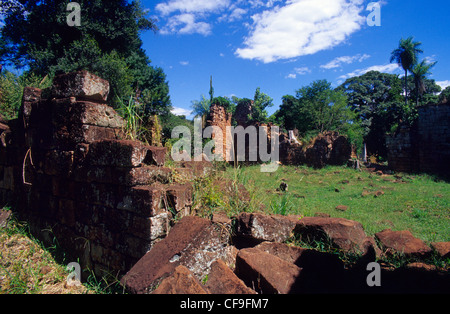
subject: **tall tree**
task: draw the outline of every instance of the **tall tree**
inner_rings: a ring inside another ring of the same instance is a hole
[[[272,107],[273,105],[273,99],[269,96],[261,91],[260,87],[258,87],[255,92],[253,105],[252,107],[252,111],[251,118],[252,122],[257,122],[262,123],[264,124],[268,122],[268,113],[266,109]]]
[[[145,12],[138,1],[116,0],[106,2],[99,0],[77,0],[81,7],[81,26],[70,27],[67,22],[67,4],[71,1],[48,0],[44,1],[32,0],[15,1],[16,5],[9,7],[5,14],[5,24],[1,29],[0,60],[5,61],[9,64],[40,76],[51,75],[83,69],[88,70],[110,81],[111,85],[110,103],[115,107],[117,98],[127,99],[132,95],[136,97],[138,102],[145,107],[145,112],[170,112],[170,99],[168,95],[168,86],[165,75],[161,69],[151,67],[149,59],[142,47],[141,33],[150,30],[157,31],[154,20],[146,17]]]
[[[421,96],[427,91],[425,83],[426,79],[427,76],[431,74],[430,69],[434,67],[437,63],[438,62],[433,62],[429,63],[425,60],[423,60],[423,61],[414,65],[411,71],[413,75],[415,85],[416,95],[416,106],[419,106],[419,101]]]
[[[402,82],[398,76],[393,74],[381,73],[377,71],[371,71],[361,76],[353,77],[348,79],[340,86],[336,89],[348,96],[348,106],[355,111],[363,129],[363,136],[370,154],[375,154],[386,157],[387,153],[386,144],[386,134],[402,121],[408,118],[406,107],[402,105]]]
[[[413,66],[417,63],[418,58],[418,54],[424,52],[420,49],[421,43],[419,42],[415,42],[413,37],[410,37],[406,39],[401,39],[399,43],[399,47],[393,51],[392,50],[390,62],[396,62],[402,67],[405,72],[405,105],[408,106],[408,86],[407,82],[408,76],[408,71],[412,71]]]
[[[353,111],[347,107],[347,96],[341,91],[333,90],[330,83],[325,80],[318,80],[307,86],[303,87],[296,92],[296,96],[287,95],[283,97],[283,102],[278,113],[278,119],[284,120],[284,126],[288,129],[298,129],[300,134],[304,135],[310,131],[318,132],[331,131],[339,131],[345,128],[347,124],[356,122],[356,117]]]

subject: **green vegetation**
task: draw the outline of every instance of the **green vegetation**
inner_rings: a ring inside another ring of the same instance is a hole
[[[119,100],[126,101],[132,96],[141,104],[146,115],[167,114],[171,108],[168,85],[163,69],[150,66],[150,60],[143,49],[140,34],[145,31],[158,30],[152,19],[146,17],[143,9],[138,1],[111,1],[106,8],[104,2],[99,0],[91,1],[81,0],[77,2],[83,7],[83,16],[80,27],[71,27],[67,25],[67,2],[55,1],[23,1],[17,2],[2,9],[5,23],[1,29],[0,52],[0,62],[4,65],[12,66],[25,71],[23,75],[33,75],[41,79],[46,76],[52,79],[55,75],[80,70],[87,70],[109,81],[111,85],[109,102],[114,108],[118,108],[120,104]]]
[[[364,171],[359,171],[344,167],[329,167],[319,170],[304,167],[284,166],[274,173],[261,173],[259,165],[237,169],[228,169],[224,175],[237,187],[241,184],[247,189],[248,196],[242,198],[242,200],[248,199],[247,207],[240,210],[247,211],[262,211],[268,213],[291,215],[313,216],[317,213],[323,213],[335,217],[340,217],[361,222],[367,234],[372,235],[385,229],[400,230],[410,229],[414,235],[428,242],[444,242],[450,240],[450,231],[448,227],[450,223],[450,184],[428,175],[386,175],[382,176]],[[227,211],[228,205],[217,202],[212,209]],[[288,184],[288,192],[277,191],[283,181]],[[348,210],[344,212],[335,209],[340,205],[347,206]],[[225,200],[217,191],[213,200]],[[232,211],[230,215],[236,213]]]

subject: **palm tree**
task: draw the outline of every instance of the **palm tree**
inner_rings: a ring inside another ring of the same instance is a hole
[[[416,104],[418,107],[419,103],[419,99],[426,91],[425,80],[427,75],[431,74],[429,70],[435,66],[437,62],[433,62],[429,63],[428,64],[426,60],[424,60],[420,63],[418,63],[414,65],[411,71],[414,77],[414,79],[416,90]]]
[[[414,42],[412,37],[410,37],[406,39],[402,38],[399,43],[399,47],[392,52],[390,62],[396,62],[402,67],[405,72],[405,105],[409,104],[408,103],[408,94],[407,79],[408,71],[411,71],[414,65],[417,64],[418,54],[424,52],[420,49],[421,43],[419,42]]]

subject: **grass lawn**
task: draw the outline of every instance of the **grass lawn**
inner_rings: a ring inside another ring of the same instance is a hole
[[[339,217],[361,222],[367,234],[372,235],[385,229],[400,230],[408,229],[417,237],[427,242],[443,242],[450,241],[450,184],[428,175],[411,175],[407,174],[379,175],[365,171],[360,171],[345,167],[329,167],[319,170],[306,167],[282,166],[275,173],[261,173],[259,165],[236,169],[228,168],[224,174],[225,177],[243,184],[249,191],[256,208],[262,208],[266,213],[273,214],[313,216],[317,213],[324,213],[334,217]],[[288,192],[276,191],[284,180],[288,185]],[[346,211],[340,211],[335,208],[340,205],[348,207]]]

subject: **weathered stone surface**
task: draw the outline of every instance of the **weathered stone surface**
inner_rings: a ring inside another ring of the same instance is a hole
[[[165,193],[165,187],[159,184],[155,184],[151,186],[140,186],[134,187],[123,195],[119,196],[119,199],[117,205],[118,209],[132,212],[144,217],[152,217],[158,215],[163,210],[164,206],[163,202]]]
[[[294,231],[296,235],[300,236],[302,240],[307,242],[316,241],[330,241],[331,244],[344,251],[349,252],[361,253],[364,252],[364,248],[363,244],[366,239],[366,235],[362,226],[361,223],[341,218],[306,217],[298,221]]]
[[[101,102],[106,102],[109,94],[110,88],[109,82],[97,76],[86,71],[80,71],[61,75],[55,77],[51,91],[52,97],[57,98],[61,98],[76,97],[80,99],[84,99]]]
[[[154,294],[161,294],[165,295],[172,294],[187,294],[192,295],[203,294],[207,294],[206,291],[198,280],[186,267],[181,265],[176,268],[174,273],[169,277],[162,281],[158,288],[151,293]]]
[[[279,258],[289,263],[294,264],[302,269],[301,283],[299,279],[299,288],[302,287],[305,292],[334,292],[338,291],[342,284],[342,279],[344,275],[344,263],[334,254],[322,252],[314,250],[291,246],[283,243],[263,242],[255,248]]]
[[[309,166],[317,168],[322,168],[326,165],[345,165],[351,156],[351,146],[347,138],[338,134],[337,132],[326,132],[328,133],[321,134],[316,138],[311,146],[307,148],[305,155],[306,163]]]
[[[165,157],[165,148],[154,148],[137,141],[121,140],[101,140],[91,144],[89,150],[88,158],[91,165],[96,166],[130,167],[138,167],[142,165],[154,165],[161,166],[165,163],[162,159],[163,151]]]
[[[235,274],[245,282],[247,286],[251,287],[257,292],[264,294],[286,294],[298,292],[298,280],[301,274],[302,269],[275,256],[255,248],[253,248],[240,250],[236,260],[236,267]]]
[[[6,227],[11,217],[12,213],[10,210],[8,210],[0,209],[0,229]]]
[[[77,145],[83,143],[90,144],[102,140],[118,140],[124,137],[121,129],[117,129],[83,124],[84,125],[76,124],[70,124],[68,125],[60,125],[54,132],[50,138],[51,141],[49,142],[41,137],[39,142],[49,145],[50,148],[57,147],[64,150],[74,150]]]
[[[423,241],[419,239],[414,237],[411,232],[407,230],[403,231],[392,231],[391,228],[383,231],[376,234],[375,236],[377,240],[380,244],[383,251],[387,254],[402,254],[409,257],[413,256],[418,257],[425,257],[429,255],[432,251]]]
[[[335,255],[314,250],[292,246],[282,243],[264,242],[255,247],[258,249],[278,257],[288,262],[296,265],[299,267],[307,269],[313,268],[319,270],[326,271],[331,269],[334,270],[343,270],[344,265],[340,259]]]
[[[256,294],[256,292],[246,286],[244,282],[238,278],[230,268],[222,260],[218,260],[211,265],[211,270],[208,276],[208,280],[206,284],[206,288],[208,289],[211,294],[220,294],[224,295],[229,294]]]
[[[439,255],[440,256],[444,258],[449,258],[450,256],[450,242],[434,242],[436,243],[431,243],[431,246]]]
[[[29,118],[31,114],[32,106],[31,104],[40,100],[42,94],[42,90],[37,88],[31,87],[25,87],[24,89],[22,101],[22,106],[19,113],[19,120],[21,117],[26,128],[27,127],[29,123]]]
[[[173,184],[166,187],[167,202],[167,206],[172,209],[174,209],[177,213],[181,213],[182,217],[190,215],[190,211],[192,204],[192,200],[193,186],[190,184]]]
[[[61,99],[55,99],[51,101],[54,114],[53,121],[56,124],[86,124],[100,127],[117,128],[122,128],[125,124],[123,118],[111,107],[105,104],[82,101],[78,101],[73,97],[69,98]]]
[[[158,283],[162,279],[172,274],[176,267],[180,265],[185,265],[199,280],[209,272],[211,264],[218,259],[227,254],[228,239],[229,235],[225,234],[208,220],[197,217],[185,217],[173,227],[168,236],[163,240],[154,245],[151,251],[144,256],[121,280],[122,284],[132,293],[143,294],[150,292]]]
[[[144,185],[151,185],[158,182],[165,184],[169,183],[172,172],[172,170],[168,168],[152,166],[144,166],[132,168],[122,168],[106,166],[95,166],[83,165],[76,168],[74,172],[75,176],[75,180],[85,182],[94,182],[101,183],[118,184],[129,187]]]
[[[290,238],[298,220],[298,218],[278,215],[274,215],[270,216],[257,213],[243,213],[238,217],[237,226],[237,232],[239,236],[246,237],[258,241],[283,242]]]

